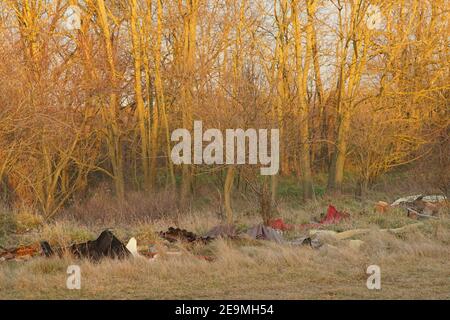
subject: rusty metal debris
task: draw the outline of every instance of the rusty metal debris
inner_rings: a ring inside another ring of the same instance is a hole
[[[213,238],[206,236],[199,236],[192,232],[188,231],[184,229],[169,227],[167,231],[162,231],[159,233],[160,237],[172,243],[180,241],[182,242],[186,242],[191,243],[198,242],[207,243],[214,239]]]
[[[34,256],[39,255],[39,250],[38,246],[34,245],[30,245],[32,246],[21,246],[17,248],[9,249],[5,249],[7,248],[0,247],[1,251],[0,252],[0,262],[3,261],[13,260],[18,261],[22,261],[27,260],[33,257]]]

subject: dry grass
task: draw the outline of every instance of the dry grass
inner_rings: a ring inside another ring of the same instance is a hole
[[[218,240],[207,246],[194,248],[193,252],[213,254],[217,258],[213,263],[201,260],[188,251],[180,257],[167,256],[152,262],[139,259],[131,259],[127,261],[104,261],[98,264],[93,264],[86,261],[73,261],[69,258],[59,259],[36,258],[28,262],[10,262],[0,264],[0,299],[178,299],[182,298],[235,299],[395,299],[405,298],[450,299],[450,222],[447,215],[439,221],[427,221],[422,227],[404,234],[396,235],[378,231],[382,228],[395,227],[415,222],[405,217],[403,213],[394,211],[386,215],[375,214],[370,209],[370,205],[363,206],[341,198],[339,205],[351,213],[351,220],[333,228],[339,231],[356,227],[369,227],[373,231],[358,238],[364,241],[364,245],[359,251],[348,247],[348,241],[333,242],[317,250],[306,247],[295,247],[264,242],[241,241],[237,242]],[[63,220],[43,227],[36,232],[22,237],[20,241],[31,243],[43,238],[60,245],[92,238],[100,229],[86,226]],[[166,228],[173,220],[161,219],[153,222],[116,226],[115,232],[123,241],[135,235],[140,243],[160,243],[154,232]],[[203,213],[194,213],[177,219],[177,223],[182,227],[202,233],[218,222],[216,216]],[[300,221],[324,211],[327,203],[326,198],[322,203],[316,202],[298,210],[283,211],[283,215],[287,220]],[[382,289],[378,291],[366,289],[366,268],[372,264],[380,265],[382,275]],[[66,289],[67,267],[71,264],[80,264],[82,272],[82,290]],[[257,218],[243,215],[236,217],[242,226],[257,222]],[[296,237],[290,233],[287,237]]]
[[[153,221],[159,219],[176,219],[179,213],[177,206],[177,200],[175,192],[161,191],[151,193],[135,192],[129,191],[125,200],[120,202],[113,196],[108,188],[104,186],[95,191],[93,195],[87,199],[75,201],[73,205],[63,211],[60,216],[66,219],[70,219],[86,225],[94,225],[117,224],[124,223],[129,224],[132,222]]]

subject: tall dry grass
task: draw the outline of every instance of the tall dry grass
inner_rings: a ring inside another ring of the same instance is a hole
[[[81,201],[74,200],[72,205],[61,212],[60,218],[73,220],[86,225],[107,224],[128,224],[136,222],[148,222],[163,219],[167,220],[172,219],[176,219],[180,212],[177,202],[177,197],[176,193],[167,191],[147,192],[140,192],[132,191],[128,192],[126,197],[123,201],[119,201],[113,194],[105,188],[100,188],[95,191],[92,196]]]

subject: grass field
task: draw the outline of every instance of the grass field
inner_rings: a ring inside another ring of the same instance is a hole
[[[375,213],[371,201],[363,203],[350,198],[333,199],[338,209],[347,211],[351,215],[348,221],[327,228],[342,231],[357,228],[370,228],[371,232],[352,238],[363,240],[364,244],[360,249],[350,248],[347,240],[327,239],[325,245],[318,249],[302,246],[280,245],[266,241],[244,240],[239,241],[217,240],[206,246],[178,247],[184,254],[180,256],[165,256],[161,240],[154,233],[174,224],[201,234],[220,222],[219,217],[209,212],[196,212],[173,218],[162,218],[150,221],[102,224],[83,224],[67,218],[42,224],[38,217],[28,214],[15,215],[16,233],[4,233],[0,239],[6,245],[30,244],[45,239],[56,245],[63,245],[95,238],[104,227],[112,227],[115,234],[125,242],[134,235],[142,245],[153,243],[163,252],[159,260],[132,259],[125,261],[106,260],[96,264],[85,261],[76,261],[69,257],[48,259],[39,257],[23,262],[10,261],[0,263],[0,299],[246,299],[450,299],[450,222],[447,211],[442,213],[440,220],[429,220],[419,227],[400,234],[381,232],[381,228],[395,228],[418,222],[406,217],[403,210],[393,210],[384,214]],[[302,223],[318,216],[325,211],[330,199],[323,199],[297,208],[288,207],[280,209],[280,215],[288,222]],[[66,289],[67,267],[73,263],[81,266],[81,290]],[[381,290],[370,290],[365,286],[368,276],[366,272],[368,265],[378,265],[381,269]],[[257,215],[243,213],[236,216],[236,223],[243,229],[260,221]],[[216,260],[209,262],[198,258],[195,254],[212,255]],[[295,238],[300,232],[287,232],[285,238]],[[8,222],[3,222],[4,229]]]

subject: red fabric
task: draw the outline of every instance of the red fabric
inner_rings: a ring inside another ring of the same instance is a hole
[[[337,210],[334,206],[330,205],[329,205],[326,216],[320,222],[320,224],[330,224],[337,223],[344,219],[348,217],[348,214],[341,212],[337,211]]]
[[[293,225],[287,224],[286,224],[282,218],[277,218],[279,219],[272,220],[269,222],[269,226],[274,229],[280,230],[284,231],[293,229],[294,227]]]
[[[324,218],[318,223],[304,224],[298,225],[286,224],[281,217],[270,221],[268,225],[274,229],[285,231],[297,228],[304,229],[315,228],[319,228],[323,226],[323,225],[334,224],[338,223],[344,219],[348,218],[348,214],[343,212],[339,212],[333,205],[329,205],[327,212]]]

